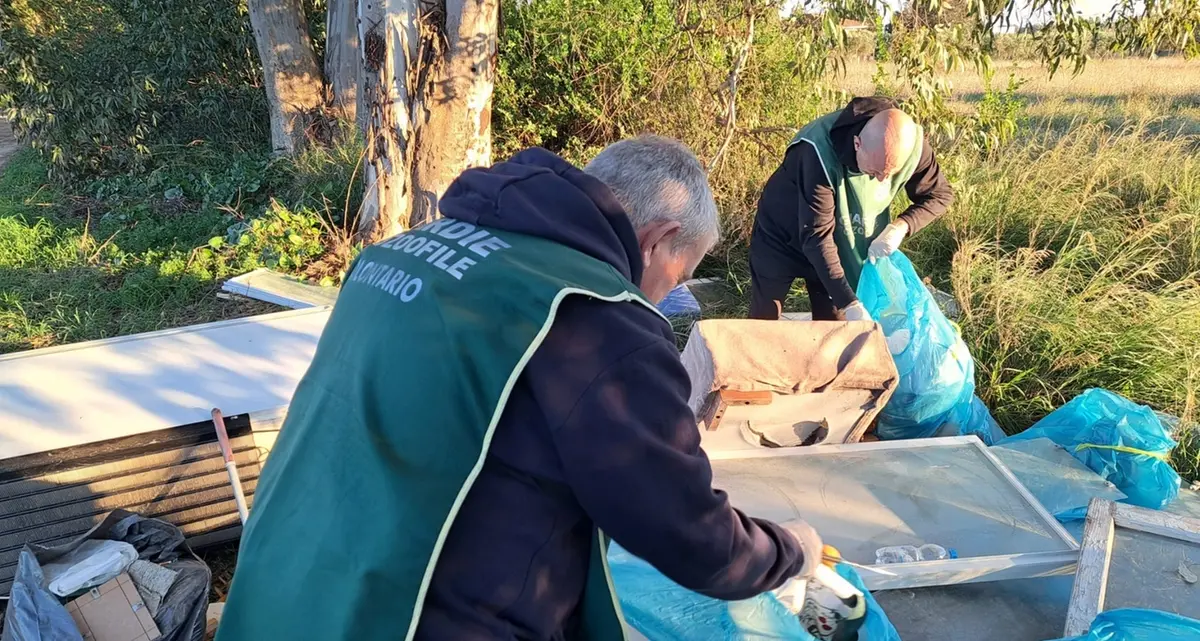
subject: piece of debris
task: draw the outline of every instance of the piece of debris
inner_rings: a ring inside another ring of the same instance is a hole
[[[173,584],[178,573],[155,563],[143,560],[137,560],[130,565],[127,571],[144,603],[150,612],[151,616],[156,616],[163,599]]]
[[[205,637],[206,641],[210,641],[214,639],[223,613],[225,602],[218,602],[209,604],[206,611],[206,633]]]
[[[1185,561],[1181,561],[1178,568],[1178,573],[1185,582],[1189,584],[1194,584],[1200,579],[1187,565]]]
[[[142,601],[129,575],[123,573],[101,586],[93,588],[82,596],[68,603],[67,610],[86,641],[148,641],[159,638],[160,633],[148,609]]]

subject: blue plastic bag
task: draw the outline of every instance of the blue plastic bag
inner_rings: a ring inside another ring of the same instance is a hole
[[[1108,480],[1128,496],[1127,503],[1159,510],[1177,497],[1180,486],[1180,477],[1166,460],[1176,444],[1167,428],[1153,410],[1104,389],[1089,389],[1044,418],[1029,429],[1004,441],[1008,442],[1046,437],[1061,445],[1091,469]]]
[[[699,320],[702,311],[698,301],[688,288],[684,285],[680,285],[670,291],[657,306],[660,312],[670,320]]]
[[[1200,641],[1200,621],[1171,613],[1142,609],[1119,609],[1100,613],[1093,621],[1087,634],[1059,641]]]
[[[899,251],[885,258],[876,259],[865,265],[859,282],[857,295],[873,318],[881,324],[900,377],[896,392],[880,414],[877,433],[881,439],[897,439],[974,434],[990,445],[1003,434],[985,406],[975,395],[974,362],[956,327],[945,316],[907,258]]]
[[[613,581],[626,621],[651,641],[815,641],[813,637],[804,630],[797,616],[793,614],[771,594],[763,594],[745,601],[726,602],[700,595],[676,584],[644,561],[614,543],[610,545],[608,558]],[[864,593],[867,603],[867,617],[858,635],[859,641],[900,641],[898,634],[853,569],[843,564],[836,567],[836,571]]]

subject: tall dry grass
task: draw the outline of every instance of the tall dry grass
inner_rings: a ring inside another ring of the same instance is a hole
[[[908,248],[925,273],[951,286],[963,309],[962,329],[976,359],[979,392],[1008,432],[1019,431],[1088,387],[1104,387],[1192,422],[1200,383],[1200,167],[1194,138],[1155,133],[1157,122],[1139,122],[1114,131],[1100,123],[1078,123],[1065,133],[1050,125],[982,162],[960,162],[957,204],[939,225],[913,238]],[[1200,464],[1192,453],[1181,468],[1195,472]]]

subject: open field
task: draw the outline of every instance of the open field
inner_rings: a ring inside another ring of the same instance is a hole
[[[1061,70],[1051,79],[1041,63],[1030,61],[996,61],[992,88],[1004,90],[1010,75],[1022,82],[1018,93],[1027,104],[1026,114],[1034,127],[1066,131],[1080,123],[1103,123],[1113,129],[1131,121],[1154,121],[1156,131],[1193,136],[1200,135],[1200,61],[1170,57],[1157,59],[1125,58],[1091,60],[1080,75],[1073,75],[1069,69]],[[846,77],[839,83],[842,88],[859,95],[872,91],[870,79],[875,70],[874,62],[856,59],[848,63]],[[950,75],[957,101],[976,102],[981,99],[985,86],[982,77],[972,70],[960,70]]]

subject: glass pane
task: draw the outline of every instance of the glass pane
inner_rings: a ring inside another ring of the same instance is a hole
[[[777,457],[713,460],[716,487],[728,492],[734,505],[751,515],[779,521],[802,517],[816,528],[826,543],[837,547],[848,561],[874,565],[878,547],[933,543],[955,552],[959,558],[1070,550],[1070,546],[1058,537],[1010,483],[975,446],[966,443],[941,446],[821,453]]]
[[[1193,618],[1200,618],[1200,582],[1190,584],[1184,575],[1188,574],[1193,579],[1200,577],[1200,546],[1170,538],[1118,527],[1115,532],[1106,592],[1105,610],[1124,608],[1146,608],[1167,611]]]

